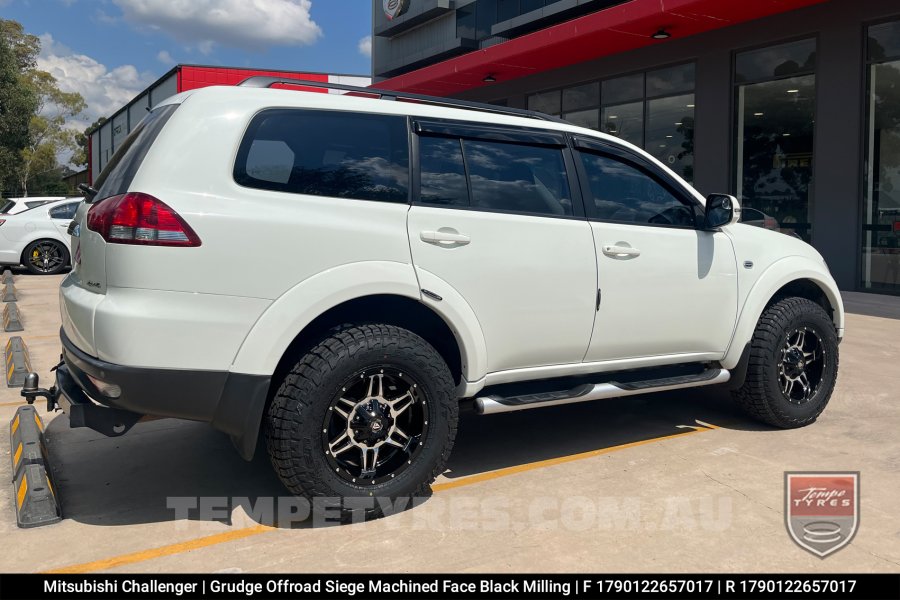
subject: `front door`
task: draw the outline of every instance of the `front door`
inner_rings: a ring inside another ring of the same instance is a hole
[[[721,358],[730,343],[737,315],[737,285],[735,255],[730,238],[722,231],[705,231],[697,227],[700,208],[689,192],[677,187],[678,183],[661,172],[654,172],[653,165],[639,160],[630,161],[624,153],[605,153],[584,148],[576,152],[589,216],[596,246],[600,297],[593,334],[585,360],[589,362],[679,354],[683,362]]]

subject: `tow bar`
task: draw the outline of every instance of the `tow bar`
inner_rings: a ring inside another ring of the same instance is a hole
[[[26,374],[21,394],[29,405],[32,405],[38,397],[45,397],[47,401],[47,412],[54,412],[60,409],[58,402],[60,391],[55,385],[47,389],[39,388],[39,375],[35,372],[30,372]],[[53,368],[54,372],[59,365]]]

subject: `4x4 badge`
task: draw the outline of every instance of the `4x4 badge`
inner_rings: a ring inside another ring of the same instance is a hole
[[[785,472],[785,521],[788,532],[793,540],[802,548],[820,557],[824,558],[849,544],[857,531],[859,522],[859,472]]]

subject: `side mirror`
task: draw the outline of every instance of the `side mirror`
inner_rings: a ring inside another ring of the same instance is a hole
[[[741,212],[740,205],[737,199],[733,196],[725,194],[712,194],[707,197],[705,212],[705,228],[710,229],[714,229],[731,224],[736,223],[740,220]]]

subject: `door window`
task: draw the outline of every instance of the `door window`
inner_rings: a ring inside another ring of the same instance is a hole
[[[461,141],[455,138],[423,137],[419,137],[420,171],[420,201],[429,204],[469,207],[469,200]]]
[[[586,152],[578,152],[587,178],[591,194],[588,200],[589,210],[593,210],[593,217],[602,220],[641,224],[663,225],[694,228],[695,224],[693,208],[669,191],[666,187],[646,172],[630,164],[608,156]]]
[[[464,140],[463,145],[470,181],[473,208],[562,216],[574,214],[562,151],[558,148],[522,145],[476,140]]]
[[[49,210],[49,214],[52,219],[73,219],[77,211],[80,201],[57,206]]]

